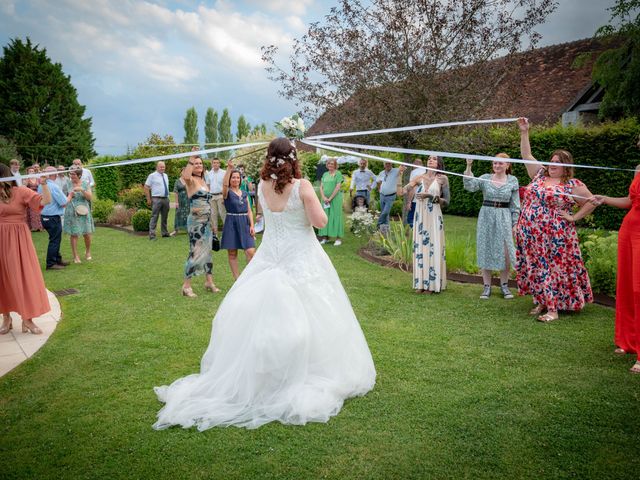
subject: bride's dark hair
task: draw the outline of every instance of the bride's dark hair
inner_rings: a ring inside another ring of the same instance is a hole
[[[286,186],[294,178],[298,179],[302,178],[299,162],[297,158],[297,151],[293,143],[288,138],[277,138],[270,142],[262,169],[259,176],[263,180],[275,179],[275,184],[274,188],[276,192],[281,194]]]

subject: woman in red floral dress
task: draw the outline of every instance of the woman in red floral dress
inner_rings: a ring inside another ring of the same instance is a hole
[[[581,254],[576,230],[573,222],[593,211],[596,206],[586,200],[593,196],[582,182],[573,178],[573,169],[559,164],[573,162],[571,154],[564,150],[556,150],[549,161],[559,165],[544,165],[536,161],[532,155],[529,140],[529,125],[527,119],[521,117],[518,121],[521,135],[521,154],[523,159],[533,161],[526,164],[527,171],[532,180],[525,195],[521,212],[516,228],[517,262],[516,266],[518,290],[521,295],[532,294],[534,306],[530,313],[543,323],[558,319],[558,311],[577,311],[582,309],[586,303],[594,301],[587,272]],[[581,209],[571,217],[570,211],[577,203]]]

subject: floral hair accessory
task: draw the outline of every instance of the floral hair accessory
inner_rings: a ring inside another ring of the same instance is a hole
[[[298,114],[295,114],[290,117],[285,117],[280,121],[275,123],[275,127],[282,132],[284,136],[290,139],[303,139],[306,129],[303,121]]]
[[[278,177],[277,176],[275,173],[271,173],[270,176],[272,179],[277,180]]]

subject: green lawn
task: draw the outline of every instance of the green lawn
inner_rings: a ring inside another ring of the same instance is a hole
[[[310,424],[304,427],[270,424],[253,431],[234,428],[216,428],[203,432],[176,428],[158,432],[150,428],[160,407],[152,388],[196,371],[209,340],[211,320],[224,295],[205,294],[200,280],[193,283],[198,299],[180,297],[182,270],[188,247],[186,235],[155,241],[102,227],[96,233],[92,262],[44,273],[49,290],[76,288],[81,293],[59,299],[65,316],[50,340],[34,357],[0,379],[0,478],[104,479],[263,478],[373,478],[377,479],[436,478],[636,478],[640,467],[637,452],[640,428],[640,377],[627,373],[634,360],[612,355],[613,310],[595,305],[546,326],[527,316],[530,299],[479,301],[479,286],[450,283],[446,292],[434,296],[412,294],[410,274],[370,264],[355,255],[361,240],[348,236],[342,247],[325,246],[338,271],[369,343],[378,372],[376,388],[364,397],[347,401],[341,413],[326,424]],[[225,292],[232,286],[224,252],[214,255],[215,281]],[[46,234],[33,235],[41,259],[46,249]],[[63,256],[69,258],[68,237],[64,238]],[[446,220],[447,228],[455,228],[461,222]]]

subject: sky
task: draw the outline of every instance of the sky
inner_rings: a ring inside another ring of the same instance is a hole
[[[143,143],[151,133],[171,134],[178,143],[184,138],[183,122],[186,110],[194,105],[198,114],[201,143],[204,138],[204,116],[209,106],[221,113],[223,108],[229,109],[234,125],[242,113],[251,125],[265,123],[270,127],[278,120],[295,112],[295,104],[277,95],[278,85],[268,79],[261,59],[260,46],[273,44],[279,46],[282,56],[289,53],[293,39],[302,36],[311,22],[320,21],[337,2],[333,0],[220,0],[213,2],[189,0],[0,0],[0,45],[7,45],[12,38],[26,38],[46,49],[51,60],[61,63],[77,90],[79,102],[86,106],[86,116],[92,117],[96,151],[100,154],[122,154],[128,147]],[[609,13],[605,10],[615,0],[559,0],[559,7],[537,31],[542,35],[541,46],[571,41],[592,36],[596,28],[609,21]]]

